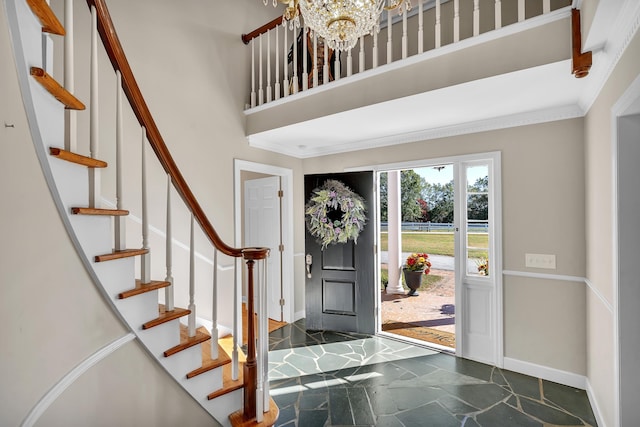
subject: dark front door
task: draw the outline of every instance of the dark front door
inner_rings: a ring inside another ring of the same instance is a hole
[[[306,229],[305,239],[307,271],[306,278],[306,329],[357,332],[371,334],[375,333],[375,307],[376,289],[374,281],[374,236],[375,228],[373,223],[374,213],[374,179],[373,172],[353,172],[305,176],[305,204],[316,194],[314,190],[320,188],[328,180],[337,180],[362,198],[365,202],[367,222],[357,239],[357,244],[352,240],[342,243],[330,244],[323,249],[321,243]],[[339,219],[341,212],[329,212],[330,220]]]

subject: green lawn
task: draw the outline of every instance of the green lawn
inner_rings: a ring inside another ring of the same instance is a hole
[[[402,234],[402,252],[424,252],[428,254],[454,256],[454,233],[420,232],[408,232]],[[468,243],[469,247],[479,248],[470,250],[470,256],[476,258],[486,258],[488,255],[488,234],[482,234],[468,234]],[[386,252],[388,245],[388,236],[387,232],[381,232],[381,250]]]

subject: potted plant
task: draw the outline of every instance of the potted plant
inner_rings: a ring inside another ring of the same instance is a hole
[[[403,272],[406,285],[410,290],[407,295],[410,296],[418,296],[417,290],[421,284],[422,276],[430,273],[431,263],[428,254],[424,253],[412,253],[407,258],[404,266],[403,267]]]

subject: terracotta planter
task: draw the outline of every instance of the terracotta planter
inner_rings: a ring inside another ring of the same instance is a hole
[[[422,276],[425,274],[421,271],[414,271],[403,269],[404,279],[405,277],[405,282],[407,286],[410,290],[407,295],[410,296],[417,296],[418,294],[417,290],[421,284]]]

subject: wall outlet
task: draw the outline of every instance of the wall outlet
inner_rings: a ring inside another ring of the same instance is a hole
[[[540,254],[528,254],[528,252],[525,256],[525,266],[527,267],[549,269],[556,269],[556,255]]]

